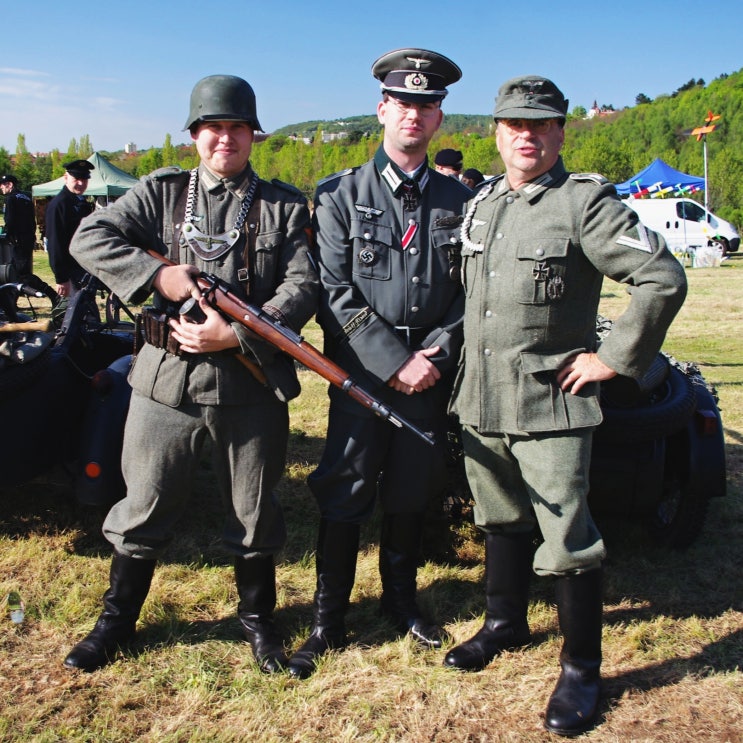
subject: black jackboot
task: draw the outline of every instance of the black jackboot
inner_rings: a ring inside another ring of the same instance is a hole
[[[82,640],[76,644],[64,660],[65,667],[92,672],[110,663],[117,649],[125,647],[134,639],[136,622],[150,587],[156,561],[133,558],[114,553],[110,571],[110,586],[103,597],[104,610],[100,615],[93,630]]]
[[[335,522],[321,518],[316,556],[317,586],[314,598],[314,617],[310,635],[300,648],[289,658],[288,669],[291,676],[303,679],[308,677],[314,672],[318,659],[329,650],[344,647],[347,641],[344,620],[354,582],[359,543],[360,528],[358,524]]]
[[[486,577],[486,609],[484,625],[473,637],[449,651],[443,660],[446,666],[463,670],[481,670],[503,651],[528,645],[531,639],[527,621],[527,616],[533,552],[531,533],[515,534],[486,534],[486,555],[485,559]]]
[[[283,670],[287,664],[287,660],[282,639],[275,626],[273,612],[276,602],[275,567],[273,555],[265,555],[246,559],[236,558],[235,563],[235,575],[239,598],[238,615],[245,637],[252,647],[253,653],[261,671],[268,673],[275,673]]]
[[[383,615],[390,619],[399,632],[408,633],[422,646],[432,648],[440,648],[448,636],[444,630],[424,617],[416,602],[416,578],[423,528],[424,515],[415,513],[404,513],[400,514],[385,514],[383,518],[379,554],[379,568],[382,585],[381,607]]]
[[[597,713],[601,684],[600,675],[602,619],[602,569],[596,569],[584,573],[559,577],[556,582],[556,595],[559,623],[564,639],[560,660],[562,671],[546,709],[545,728],[551,732],[566,736],[578,735],[593,726]]]

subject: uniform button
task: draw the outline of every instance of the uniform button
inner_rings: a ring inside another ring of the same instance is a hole
[[[506,197],[506,203],[508,204],[512,204],[514,200],[514,197],[509,195],[510,196]]]
[[[412,255],[417,255],[419,251],[418,250],[416,247],[412,247],[411,249],[410,247],[409,253]]]
[[[543,248],[539,248],[535,251],[537,256],[540,257],[544,256],[545,251],[544,250]]]
[[[411,278],[412,283],[417,284],[420,282],[420,278],[417,276],[415,276]]]
[[[485,313],[485,317],[489,318],[492,317],[492,311],[488,310]]]
[[[494,271],[490,271],[489,273],[489,277],[494,278],[496,277],[496,272]]]
[[[451,235],[449,239],[451,243],[455,244],[456,243],[458,242],[458,239],[456,235]]]
[[[419,307],[417,306],[412,306],[409,310],[413,313],[417,313],[419,311]]]
[[[497,232],[495,236],[497,240],[498,239],[503,239],[503,233],[499,232]]]
[[[363,237],[364,237],[365,240],[371,240],[372,235],[368,232],[365,232]]]
[[[487,347],[484,351],[484,355],[489,357],[492,353],[490,349],[488,348]]]

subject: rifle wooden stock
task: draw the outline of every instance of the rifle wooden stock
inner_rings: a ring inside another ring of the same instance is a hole
[[[50,332],[54,329],[51,320],[41,320],[39,321],[15,322],[17,323],[9,322],[4,324],[0,324],[0,333],[6,333],[23,331],[28,332],[33,332],[37,331],[44,332]]]
[[[195,279],[197,285],[209,302],[224,315],[238,322],[261,338],[293,358],[344,392],[361,405],[399,428],[406,428],[430,445],[435,443],[433,435],[418,428],[358,385],[347,372],[289,328],[279,323],[271,316],[258,307],[245,302],[235,295],[228,284],[217,277],[201,272]],[[156,251],[146,250],[148,254],[169,266],[177,265]]]

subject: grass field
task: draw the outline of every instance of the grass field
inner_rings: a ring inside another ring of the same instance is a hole
[[[378,619],[377,521],[366,527],[348,622],[353,641],[349,649],[329,655],[313,678],[302,682],[259,673],[238,628],[233,572],[219,545],[220,509],[207,463],[203,463],[183,517],[181,533],[158,570],[142,614],[136,649],[97,674],[70,673],[60,663],[71,646],[93,626],[107,582],[110,551],[100,534],[101,515],[77,508],[64,471],[0,494],[0,600],[17,588],[27,604],[24,624],[12,625],[3,604],[0,619],[0,737],[2,741],[308,741],[403,741],[407,742],[544,741],[554,738],[542,729],[543,711],[558,674],[559,637],[550,581],[536,578],[529,613],[535,641],[529,648],[503,655],[481,673],[459,674],[442,667],[443,651],[421,651]],[[686,552],[671,552],[652,545],[640,524],[600,523],[607,544],[603,698],[600,724],[583,739],[606,742],[743,741],[743,290],[743,255],[732,257],[719,268],[689,270],[690,295],[663,347],[681,361],[695,361],[718,391],[725,430],[728,474],[728,497],[714,500],[701,538]],[[304,480],[319,458],[325,430],[326,399],[324,382],[302,371],[303,394],[292,403],[290,456],[280,493],[289,524],[289,539],[278,566],[279,606],[277,616],[292,648],[306,637],[311,614],[317,510]],[[447,559],[429,559],[419,572],[420,601],[459,641],[470,636],[482,621],[482,541],[467,522],[449,531],[457,550]],[[617,317],[627,300],[622,287],[606,282],[600,311],[609,317]],[[36,253],[37,273],[50,280],[44,253]],[[311,324],[305,336],[319,346],[319,330]]]

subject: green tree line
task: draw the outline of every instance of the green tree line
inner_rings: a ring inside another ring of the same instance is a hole
[[[705,84],[703,80],[691,80],[672,93],[652,100],[639,92],[636,106],[617,111],[607,105],[608,115],[587,119],[583,108],[576,108],[568,118],[563,156],[567,167],[573,171],[601,173],[612,182],[623,182],[658,157],[683,172],[700,176],[704,174],[703,143],[690,133],[696,127],[702,126],[709,111],[720,115],[716,130],[707,136],[709,206],[722,217],[743,227],[743,69]],[[310,198],[318,179],[369,160],[381,141],[381,128],[374,114],[341,120],[308,122],[287,126],[254,145],[252,163],[263,178],[276,178],[294,184]],[[431,159],[438,150],[449,147],[463,151],[465,168],[473,167],[490,176],[504,171],[493,137],[491,117],[448,114],[430,149]],[[63,172],[62,161],[90,155],[94,149],[87,135],[71,142],[65,154],[55,150],[48,156],[34,158],[26,151],[24,137],[20,134],[14,159],[0,147],[0,171],[15,173],[24,188],[58,177]],[[134,154],[100,152],[116,166],[138,177],[160,167],[172,165],[190,169],[198,161],[194,146],[174,146],[168,134],[162,147]],[[343,132],[347,135],[324,143],[322,134]]]

